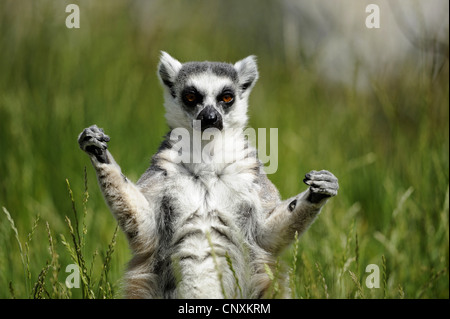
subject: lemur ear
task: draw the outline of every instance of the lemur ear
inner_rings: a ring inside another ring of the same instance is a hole
[[[162,84],[169,89],[172,95],[174,95],[173,89],[173,85],[176,77],[178,73],[182,66],[180,62],[172,57],[167,53],[161,50],[160,62],[158,66],[158,76]]]
[[[259,75],[256,62],[256,57],[252,55],[245,58],[235,63],[234,66],[238,74],[239,82],[242,92],[249,91],[253,86],[258,78]]]

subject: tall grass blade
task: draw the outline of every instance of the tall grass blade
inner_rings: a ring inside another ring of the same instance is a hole
[[[329,299],[328,288],[324,275],[320,267],[319,263],[316,262],[315,264],[319,275],[319,279],[322,281],[324,291],[326,299]]]
[[[50,268],[51,266],[52,271],[50,279],[51,289],[50,298],[69,298],[68,294],[66,290],[66,286],[59,282],[58,277],[61,267],[59,263],[59,256],[57,252],[56,252],[54,240],[51,231],[50,227],[48,222],[46,222],[46,226],[49,243],[49,250],[51,257]]]
[[[70,219],[66,216],[65,220],[68,226],[70,235],[71,235],[74,248],[76,255],[76,262],[80,270],[80,275],[82,284],[82,288],[83,298],[94,298],[95,296],[92,290],[91,285],[91,281],[88,270],[86,266],[85,260],[83,255],[82,248],[83,242],[80,236],[79,229],[79,225],[78,216],[76,208],[72,190],[69,182],[67,178],[66,181],[70,199],[72,204],[72,208],[75,218],[75,227],[73,227]]]
[[[83,226],[81,240],[81,247],[84,247],[87,233],[86,217],[87,215],[87,205],[89,197],[88,186],[88,182],[86,166],[84,168],[84,186],[83,205]]]
[[[292,265],[290,271],[290,280],[291,292],[291,296],[293,299],[297,298],[297,281],[298,283],[297,274],[297,268],[298,252],[299,238],[298,233],[296,230],[294,237],[293,249],[292,256]]]
[[[384,255],[382,255],[382,260],[383,278],[383,298],[386,299],[387,297],[387,279],[388,275],[387,274],[387,270],[386,259]]]
[[[70,200],[72,205],[72,211],[74,215],[75,221],[75,231],[79,244],[81,241],[80,236],[78,228],[79,223],[78,220],[78,216],[75,202],[72,190],[68,179],[66,179],[66,182]]]
[[[436,272],[432,270],[429,278],[422,286],[418,293],[417,294],[417,298],[421,298],[427,290],[431,289],[435,283],[440,277],[446,273],[448,273],[448,269],[446,268],[444,268],[437,272]]]
[[[31,289],[30,282],[27,269],[29,269],[27,263],[26,264],[26,259],[19,236],[18,231],[16,227],[13,219],[8,211],[5,207],[2,207],[4,213],[5,213],[8,220],[13,231],[14,231],[15,237],[19,247],[20,255],[22,263],[24,273],[25,283],[29,293],[31,293]]]
[[[365,299],[365,297],[362,286],[358,277],[356,274],[349,270],[350,271],[348,271],[351,277],[357,288],[357,290],[359,294],[362,299]]]
[[[278,275],[278,271],[279,265],[277,260],[277,263],[275,267],[275,275],[273,272],[271,268],[268,264],[264,264],[264,269],[266,273],[271,281],[271,294],[269,294],[270,297],[268,298],[275,298],[278,294],[280,290],[279,283],[277,279]]]
[[[405,297],[405,293],[402,286],[399,284],[398,287],[399,298],[402,299],[406,298]]]
[[[213,260],[216,272],[217,273],[220,284],[223,297],[226,299],[228,298],[224,287],[223,278],[223,274],[221,270],[220,271],[219,266],[213,243],[212,242],[211,236],[209,232],[206,232],[206,236],[211,250],[211,253]]]
[[[110,265],[112,256],[114,252],[114,248],[116,244],[116,240],[118,229],[118,225],[116,225],[111,241],[108,246],[102,267],[102,271],[99,283],[99,288],[102,292],[100,295],[101,298],[111,298],[113,297],[113,293],[110,284],[108,280],[108,274],[110,270]]]
[[[9,291],[10,293],[11,299],[16,299],[15,293],[12,282],[10,280],[8,287],[9,287]]]
[[[44,292],[48,298],[51,295],[46,291],[45,286],[45,280],[49,269],[51,265],[50,265],[47,260],[46,267],[45,265],[39,274],[36,282],[33,289],[33,298],[36,299],[42,299],[43,297]]]
[[[235,283],[236,287],[239,291],[240,298],[243,298],[242,288],[241,288],[238,277],[233,266],[231,258],[228,253],[227,251],[225,254],[225,257],[229,268],[232,273],[235,280]],[[237,297],[235,293],[234,299],[235,298]]]

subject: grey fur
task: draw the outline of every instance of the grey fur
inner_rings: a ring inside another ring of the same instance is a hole
[[[207,72],[211,72],[220,77],[229,77],[232,81],[236,82],[238,80],[237,75],[237,71],[233,67],[233,66],[227,63],[217,62],[210,62],[207,61],[203,62],[190,62],[184,63],[177,76],[176,82],[185,83],[187,79],[193,75],[202,73]]]
[[[263,265],[275,266],[276,255],[293,240],[295,232],[303,233],[313,222],[328,199],[337,194],[338,184],[336,177],[327,171],[313,171],[307,174],[304,181],[309,187],[305,192],[283,201],[276,188],[263,172],[261,163],[256,156],[256,151],[238,130],[231,138],[225,139],[225,133],[232,128],[245,128],[248,95],[258,76],[254,57],[249,57],[233,65],[208,62],[182,64],[163,52],[158,74],[166,93],[166,117],[173,130],[175,123],[194,133],[194,128],[183,118],[191,116],[185,112],[176,97],[187,82],[192,82],[205,92],[205,99],[212,101],[222,85],[235,85],[240,92],[231,111],[224,115],[224,129],[216,134],[224,139],[220,149],[208,161],[199,163],[177,163],[173,161],[174,145],[169,133],[152,159],[151,165],[135,185],[125,178],[107,148],[108,136],[95,125],[85,129],[78,138],[80,148],[88,154],[96,171],[100,187],[111,210],[128,239],[133,255],[124,278],[125,294],[127,298],[214,298],[231,297],[254,298],[263,297],[271,282]],[[234,161],[225,163],[213,161],[222,153],[226,155],[232,152],[237,154]],[[232,262],[234,275],[224,257],[228,255]],[[236,287],[237,277],[241,290]],[[202,109],[205,105],[198,105],[198,110]],[[173,122],[172,116],[180,116]]]

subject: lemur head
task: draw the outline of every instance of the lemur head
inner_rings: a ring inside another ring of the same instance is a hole
[[[193,62],[181,63],[165,52],[162,53],[158,69],[158,76],[164,88],[165,96],[166,119],[170,128],[192,128],[195,119],[201,122],[201,131],[211,127],[221,130],[231,128],[238,128],[243,129],[247,123],[248,97],[258,77],[258,72],[255,57],[250,56],[233,64],[214,62]]]

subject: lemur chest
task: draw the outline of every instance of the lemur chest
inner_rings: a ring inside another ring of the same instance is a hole
[[[250,171],[236,172],[231,173],[224,171],[209,170],[206,166],[205,169],[197,170],[194,172],[187,170],[181,170],[168,178],[166,194],[171,200],[173,209],[180,214],[206,214],[214,211],[223,213],[232,214],[240,209],[244,205],[254,205],[258,198],[257,186],[254,182],[255,176],[254,172]]]

